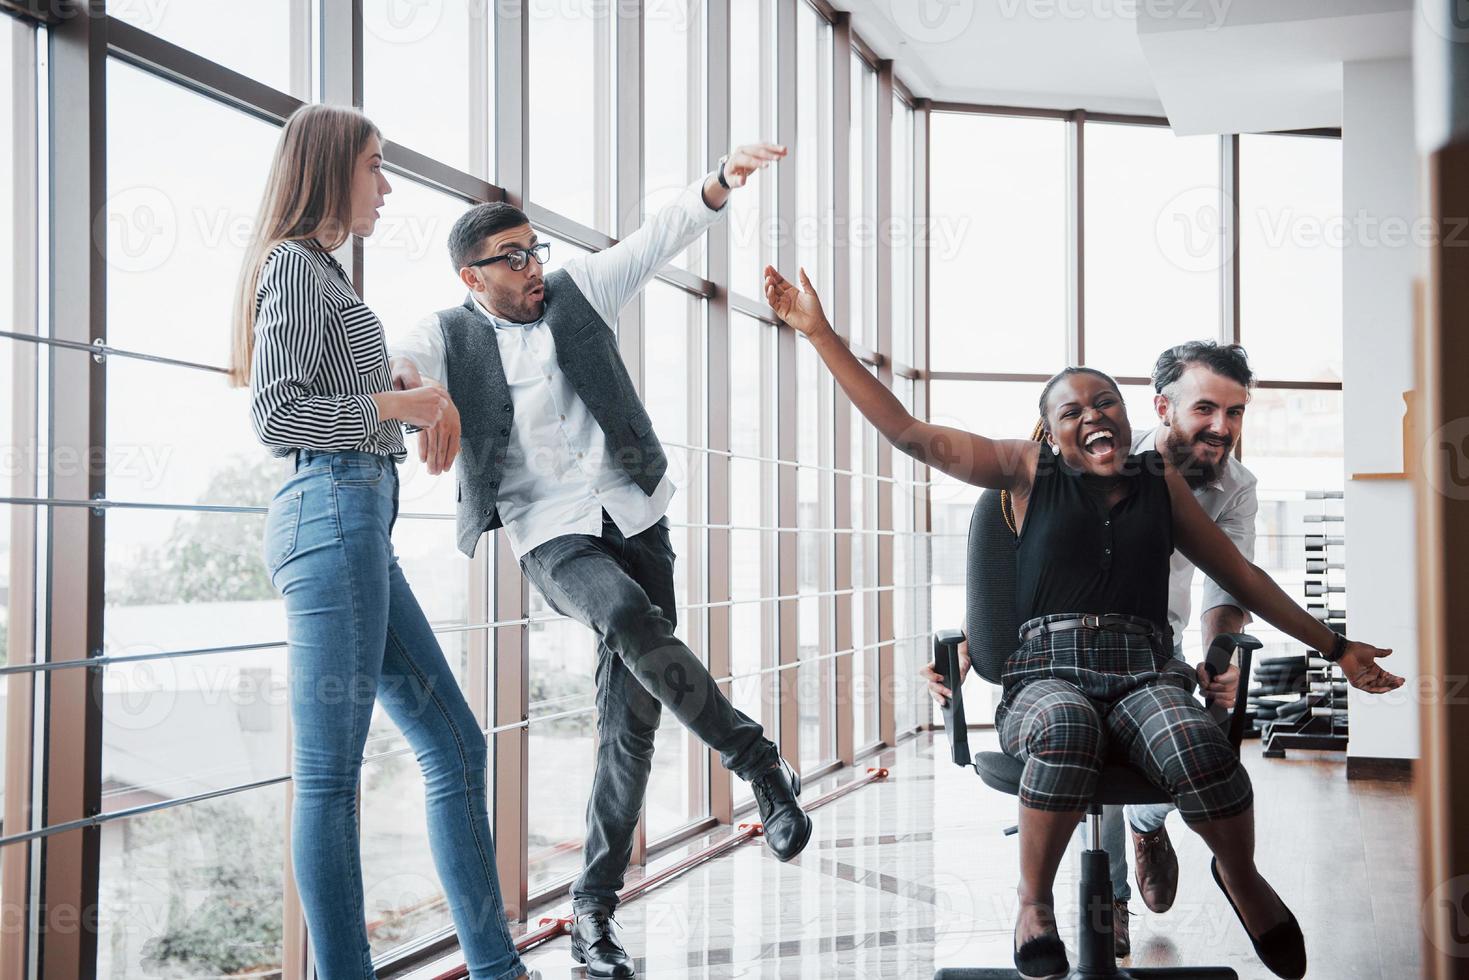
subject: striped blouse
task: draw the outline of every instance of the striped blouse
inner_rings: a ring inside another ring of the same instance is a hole
[[[382,324],[356,293],[340,264],[328,253],[301,241],[288,241],[276,246],[264,260],[256,296],[255,344],[251,372],[252,420],[257,437],[279,458],[296,449],[357,450],[403,458],[406,454],[400,422],[380,420],[370,394],[391,390],[392,385]]]

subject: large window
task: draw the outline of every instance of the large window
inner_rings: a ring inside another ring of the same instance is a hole
[[[108,495],[115,500],[167,506],[118,509],[107,513],[104,653],[115,658],[196,650],[221,653],[115,664],[103,676],[102,808],[105,812],[229,789],[289,773],[285,710],[285,612],[259,561],[262,514],[193,507],[258,508],[267,503],[283,470],[263,463],[248,421],[248,397],[207,367],[226,361],[230,299],[253,215],[277,133],[273,127],[115,60],[108,65],[108,341],[126,350],[195,362],[194,368],[117,356],[107,360]],[[282,787],[273,786],[108,824],[103,833],[99,922],[105,933],[98,973],[121,977],[147,976],[152,948],[168,949],[167,966],[207,976],[280,965],[285,825]],[[210,939],[226,926],[243,891],[249,913],[235,925],[249,952]]]
[[[658,208],[681,192],[692,180],[712,170],[712,161],[706,160],[704,117],[703,51],[706,44],[701,0],[675,0],[650,7],[644,12],[644,171],[643,218],[657,212]],[[673,261],[693,272],[703,272],[705,255],[702,246],[691,247]]]
[[[914,167],[915,139],[915,112],[901,97],[894,96],[892,120],[891,181],[892,215],[886,226],[879,228],[876,242],[879,249],[885,247],[891,250],[893,265],[891,284],[892,357],[900,365],[915,365],[913,337],[917,252],[916,248],[917,218],[915,202],[917,191]]]
[[[494,4],[488,0],[461,0],[449,3],[405,3],[400,0],[367,0],[362,5],[364,57],[364,109],[384,132],[384,137],[480,177],[493,179],[495,102],[493,98]]]
[[[707,663],[706,567],[708,550],[707,513],[707,403],[705,302],[700,298],[660,281],[648,287],[645,303],[645,403],[669,458],[671,478],[679,488],[668,510],[675,560],[677,635]],[[707,751],[668,711],[664,711],[659,729],[647,802],[647,828],[650,841],[665,835],[708,813],[706,770]]]
[[[364,0],[357,16],[303,0],[169,4],[109,1],[104,46],[38,44],[32,30],[1,16],[0,238],[15,259],[0,269],[0,361],[9,494],[0,503],[0,718],[6,770],[0,797],[0,894],[13,922],[37,922],[40,906],[96,903],[99,977],[278,976],[309,960],[309,938],[290,875],[291,754],[285,612],[260,559],[265,510],[288,466],[261,448],[249,422],[249,394],[226,385],[232,298],[284,117],[297,99],[361,100],[385,138],[390,193],[373,236],[336,252],[394,343],[430,313],[462,304],[466,291],[447,258],[448,231],[469,206],[506,198],[523,202],[556,267],[624,236],[712,166],[709,123],[728,119],[730,145],[787,139],[793,155],[736,192],[724,215],[730,264],[712,263],[704,240],[677,256],[611,326],[669,458],[676,632],[802,772],[834,768],[883,739],[889,689],[901,734],[915,726],[925,693],[882,672],[887,650],[909,675],[927,655],[928,588],[923,473],[906,459],[880,478],[877,433],[852,413],[812,348],[769,315],[760,282],[765,264],[799,262],[848,322],[869,368],[888,378],[908,406],[922,402],[923,349],[912,341],[924,259],[913,241],[879,223],[878,200],[890,190],[899,221],[913,222],[921,114],[852,29],[806,0],[730,0],[726,24],[701,0],[635,5],[576,0],[422,3]],[[488,534],[470,559],[455,546],[456,476],[429,476],[409,435],[392,545],[490,749],[491,813],[506,908],[523,923],[561,903],[583,863],[586,806],[597,764],[597,673],[610,652],[527,585],[500,535]],[[423,780],[411,746],[379,705],[370,721],[361,774],[359,828],[367,931],[377,970],[407,969],[455,928],[430,852]],[[685,837],[749,814],[755,800],[666,709],[659,727],[637,853],[656,862]],[[99,798],[98,851],[44,827],[35,794],[51,800]],[[90,288],[83,258],[95,247],[103,258],[102,308],[40,319],[41,298]],[[61,449],[104,461],[101,485],[63,477]],[[33,670],[33,658],[105,658],[95,671]],[[77,125],[47,133],[52,93],[62,92]],[[105,188],[77,179],[62,196],[52,180],[97,166]],[[96,702],[56,694],[82,676],[95,678]],[[49,875],[14,834],[38,829]],[[81,399],[88,377],[100,381],[98,415]],[[80,16],[47,28],[43,42],[80,29]],[[832,295],[840,262],[850,260],[850,292]],[[877,281],[888,248],[895,282]],[[55,730],[88,736],[44,744]],[[0,946],[0,974],[18,946]],[[877,325],[892,316],[891,350]]]
[[[877,348],[877,300],[879,285],[877,280],[878,226],[877,147],[877,74],[857,52],[850,53],[852,99],[848,154],[850,170],[849,199],[845,237],[850,265],[849,323],[841,325],[850,338],[869,349]]]
[[[930,418],[995,437],[1025,437],[1035,422],[1042,381],[1065,365],[1066,353],[1081,348],[1084,362],[1119,376],[1133,431],[1139,434],[1158,424],[1149,377],[1159,352],[1189,339],[1235,340],[1231,308],[1238,310],[1240,337],[1261,386],[1252,393],[1241,442],[1243,463],[1260,479],[1256,561],[1289,586],[1298,581],[1306,494],[1342,488],[1340,141],[1325,136],[1269,135],[1178,138],[1166,126],[1076,119],[1060,113],[1050,118],[1010,118],[985,114],[934,114],[928,259],[932,262],[930,344],[934,367],[952,375],[929,384]],[[977,491],[940,475],[932,486],[934,617],[937,624],[961,624],[965,532]],[[996,304],[1023,295],[1029,308],[1005,307],[1008,329],[996,335],[985,326]],[[1198,615],[1183,637],[1186,655],[1199,654]],[[1079,162],[1083,208],[1065,184]],[[988,278],[992,268],[1007,268],[1009,281],[996,289]],[[985,684],[975,700],[982,718],[992,692]],[[1202,577],[1195,575],[1193,609],[1198,612]],[[1228,263],[1238,253],[1238,295]],[[1005,188],[1006,204],[992,205],[996,186]],[[1045,320],[1030,319],[1038,304],[1047,304]],[[1240,219],[1232,231],[1228,218],[1237,203]],[[1238,202],[1230,196],[1230,176],[1238,183]],[[1067,262],[1080,245],[1082,262]],[[1274,644],[1275,631],[1256,626]]]
[[[740,84],[729,87],[731,146],[776,141],[776,45],[769,40],[774,36],[775,0],[734,0],[730,5],[730,64],[736,65]],[[730,239],[730,288],[757,302],[763,294],[762,281],[764,266],[774,264],[779,236],[776,171],[763,171],[752,176],[745,189],[729,203],[727,219]]]
[[[299,55],[310,29],[310,9],[296,0],[252,0],[249,17],[239,17],[237,4],[231,0],[197,0],[187,3],[152,3],[141,0],[106,0],[107,14],[277,89],[305,98],[305,60]]]
[[[1150,375],[1156,356],[1167,347],[1192,339],[1219,336],[1223,222],[1219,180],[1219,139],[1211,136],[1178,138],[1166,127],[1088,123],[1085,130],[1085,350],[1087,362],[1115,374]]]
[[[21,211],[33,188],[27,183],[33,170],[34,146],[27,138],[27,119],[15,110],[19,100],[13,96],[0,102],[0,159],[5,162],[4,176],[0,178],[0,241],[14,260],[0,263],[0,330],[33,335],[37,327],[34,305],[29,299],[32,263],[38,251],[33,229]],[[27,388],[18,383],[26,373],[35,374],[33,345],[8,340],[0,341],[0,384],[10,395],[0,405],[0,431],[8,444],[6,492],[20,497],[34,495],[34,485],[19,462],[17,450],[33,441],[29,416],[35,403],[22,404]],[[34,651],[14,627],[24,618],[25,590],[13,588],[11,571],[15,548],[20,546],[36,513],[31,507],[0,506],[0,587],[7,599],[0,607],[0,650],[4,650],[4,664],[21,664],[31,659]],[[29,71],[28,51],[33,49],[34,36],[17,21],[0,17],[0,78],[15,95],[28,91],[22,80]],[[32,686],[25,677],[0,680],[0,746],[9,746],[11,723],[23,721]],[[0,784],[0,833],[26,829],[11,822],[22,819],[22,798],[6,799],[4,786]],[[9,876],[3,869],[24,858],[23,847],[0,848],[0,883]],[[0,767],[1,782],[25,781],[23,772],[10,772],[8,751]],[[22,606],[21,616],[11,616],[14,606]],[[22,737],[14,741],[24,751]]]
[[[777,662],[775,643],[776,625],[777,498],[775,370],[776,327],[749,316],[737,314],[731,317],[729,340],[731,451],[729,487],[730,633],[728,637],[732,703],[747,715],[761,723],[769,737],[778,738],[778,686],[771,670]],[[735,781],[734,800],[738,806],[754,800],[747,783]]]
[[[1053,372],[1063,365],[1066,352],[1067,297],[1066,132],[1062,120],[934,113],[931,121],[929,239],[931,306],[930,361],[944,370],[999,372]]]
[[[797,140],[791,162],[798,168],[797,219],[793,229],[799,262],[821,295],[830,296],[834,273],[832,256],[834,207],[832,78],[834,53],[831,26],[805,1],[797,3]]]
[[[1247,135],[1240,137],[1240,290],[1241,338],[1251,356],[1252,367],[1264,377],[1319,381],[1340,381],[1342,368],[1341,311],[1343,240],[1341,141],[1327,138]]]
[[[617,30],[635,29],[636,19],[618,16],[625,6],[589,0],[529,0],[527,15],[529,38],[529,85],[527,97],[529,140],[529,200],[582,224],[608,234],[617,233],[613,191],[616,180],[616,73],[613,68]]]

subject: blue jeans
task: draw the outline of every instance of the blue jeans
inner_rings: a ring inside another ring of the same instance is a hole
[[[762,726],[732,706],[699,658],[675,635],[676,611],[673,552],[666,517],[629,539],[604,512],[601,536],[577,534],[558,536],[532,549],[521,560],[522,571],[556,611],[586,625],[598,635],[596,694],[598,737],[596,766],[586,812],[585,867],[572,888],[573,909],[615,909],[628,864],[651,770],[655,736],[664,704],[696,736],[720,754],[723,766],[746,781],[778,762],[777,747],[764,736]]]
[[[1102,834],[1103,847],[1109,858],[1111,878],[1115,900],[1126,902],[1132,897],[1124,820],[1134,828],[1145,833],[1153,833],[1164,826],[1169,813],[1176,809],[1173,803],[1166,803],[1103,807]],[[1181,642],[1174,642],[1174,657],[1183,660],[1183,651]]]
[[[323,980],[374,979],[365,921],[357,797],[364,747],[375,701],[380,701],[413,748],[425,778],[428,833],[435,863],[472,980],[513,980],[526,972],[510,938],[498,886],[486,799],[487,747],[483,735],[402,572],[389,539],[397,515],[398,479],[393,459],[369,453],[300,451],[292,473],[274,496],[267,518],[264,551],[272,582],[284,597],[288,622],[289,690],[293,743],[292,851],[295,877],[306,917],[318,974]]]

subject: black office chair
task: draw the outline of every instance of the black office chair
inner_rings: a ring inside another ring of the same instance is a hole
[[[971,764],[961,690],[958,684],[958,644],[967,637],[972,670],[992,684],[1000,684],[1003,665],[1019,644],[1015,605],[1016,569],[1014,536],[1002,518],[1000,491],[988,490],[982,494],[972,514],[968,536],[966,590],[966,631],[948,630],[934,634],[935,659],[954,697],[944,711],[954,762],[965,767]],[[1238,980],[1235,970],[1221,967],[1121,968],[1116,964],[1112,926],[1113,893],[1108,859],[1101,842],[1102,805],[1166,803],[1171,798],[1132,767],[1110,763],[1101,770],[1096,793],[1088,807],[1089,848],[1084,852],[1080,888],[1079,961],[1072,969],[1071,980],[1087,978],[1195,978],[1199,980]],[[985,784],[1009,795],[1018,795],[1023,763],[1004,752],[979,752],[971,760]],[[1262,644],[1247,634],[1224,634],[1215,638],[1206,661],[1215,673],[1225,670],[1235,650],[1240,654],[1240,677],[1249,678],[1251,652]],[[1238,751],[1246,718],[1247,699],[1242,690],[1232,711],[1214,707],[1210,712],[1227,730],[1231,744]],[[1015,969],[943,968],[934,973],[934,980],[1011,980],[1020,976]]]

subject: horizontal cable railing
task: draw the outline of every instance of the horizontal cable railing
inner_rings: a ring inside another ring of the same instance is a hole
[[[0,847],[44,838],[71,831],[96,827],[109,823],[188,805],[205,802],[290,782],[292,777],[287,774],[234,786],[97,814],[92,816],[23,832],[0,836]],[[926,637],[927,632],[880,641],[743,673],[716,678],[718,684],[791,670],[817,663],[853,656],[860,652],[884,648]],[[488,736],[588,714],[596,710],[595,704],[584,707],[530,718],[481,730],[481,734]],[[364,758],[364,765],[412,753],[411,745],[376,753]]]

